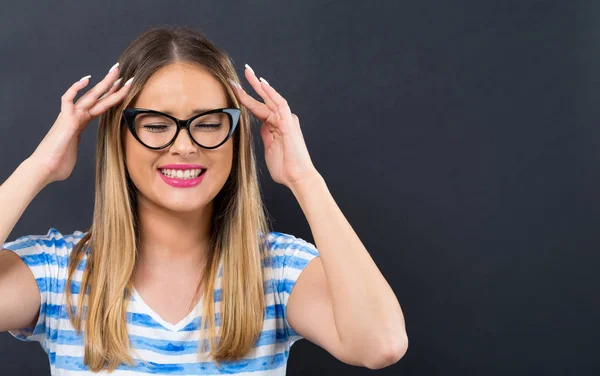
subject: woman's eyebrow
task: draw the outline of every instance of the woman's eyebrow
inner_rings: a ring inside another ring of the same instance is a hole
[[[207,112],[207,111],[211,111],[213,109],[195,109],[192,111],[192,115],[189,117],[191,117],[200,113]],[[158,111],[169,115],[174,116],[173,113],[167,110],[158,110]]]

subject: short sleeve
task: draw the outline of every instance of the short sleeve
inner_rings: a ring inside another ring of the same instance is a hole
[[[290,345],[303,337],[293,331],[288,321],[286,310],[289,297],[299,277],[310,261],[319,256],[317,248],[309,242],[291,235],[275,232],[271,232],[269,241],[274,287],[276,295],[276,300],[280,306],[279,310]]]
[[[25,263],[29,268],[34,276],[41,296],[41,303],[39,317],[34,327],[24,328],[8,331],[15,337],[21,340],[38,342],[45,348],[46,342],[47,322],[60,310],[67,273],[68,261],[68,256],[73,247],[74,240],[81,238],[82,233],[78,231],[71,235],[66,237],[54,228],[50,228],[46,235],[33,235],[23,236],[13,241],[4,243],[2,247],[16,253]]]

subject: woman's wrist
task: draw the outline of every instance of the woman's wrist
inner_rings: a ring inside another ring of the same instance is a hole
[[[38,163],[34,158],[30,157],[21,162],[13,174],[15,174],[20,177],[22,176],[26,178],[22,180],[23,186],[28,186],[36,195],[46,186],[51,183],[49,176],[40,166],[43,164]]]

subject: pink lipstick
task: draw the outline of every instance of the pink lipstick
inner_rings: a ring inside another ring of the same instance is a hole
[[[186,188],[193,187],[201,183],[204,177],[206,171],[205,167],[200,165],[184,164],[172,164],[160,166],[157,172],[163,180],[168,184],[174,187],[181,188]],[[178,177],[171,171],[174,170],[202,170],[198,176],[193,178],[188,178]],[[161,170],[171,170],[169,176],[165,175]]]

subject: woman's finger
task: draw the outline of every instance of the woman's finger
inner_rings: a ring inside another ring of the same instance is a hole
[[[73,101],[79,91],[85,87],[86,87],[89,82],[90,75],[88,75],[83,77],[78,81],[73,84],[63,95],[61,98],[61,112],[68,113],[72,113],[74,106]]]
[[[75,104],[75,108],[79,108],[86,109],[90,107],[95,103],[102,93],[104,93],[116,80],[119,74],[118,63],[116,63],[109,71],[102,81],[97,84],[91,89],[82,96]]]
[[[262,86],[261,86],[266,95],[269,97],[269,102],[273,107],[269,107],[272,111],[278,113],[280,117],[286,121],[290,122],[294,122],[292,115],[291,110],[286,99],[281,96],[265,79],[261,77],[260,79]]]
[[[110,89],[99,98],[98,97],[98,101],[99,101],[110,95],[118,90],[120,86],[119,85],[122,80],[122,78],[119,78],[118,80],[114,82]]]
[[[248,81],[255,91],[264,101],[266,106],[273,109],[273,104],[268,95],[264,91],[259,80],[255,74],[252,68],[247,64],[246,65],[245,76]]]
[[[247,107],[258,119],[262,121],[266,120],[271,113],[265,104],[258,101],[245,92],[245,90],[237,83],[235,81],[229,80],[230,85],[237,97],[243,105]]]
[[[269,98],[270,108],[280,121],[277,122],[277,126],[282,134],[292,130],[292,124],[297,124],[296,120],[293,115],[286,99],[281,96],[262,76],[260,79],[262,85],[262,89]]]
[[[117,92],[110,95],[95,103],[88,111],[90,115],[94,117],[99,115],[105,112],[110,108],[124,99],[128,92],[131,85],[133,78],[132,76]]]

